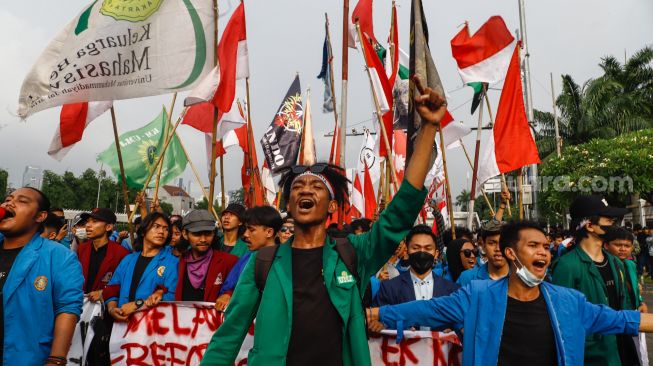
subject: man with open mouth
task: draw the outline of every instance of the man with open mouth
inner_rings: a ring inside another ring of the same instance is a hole
[[[441,329],[451,327],[464,329],[463,344],[463,366],[478,365],[584,365],[585,336],[589,334],[601,335],[624,334],[636,335],[638,331],[653,332],[653,315],[631,310],[616,311],[605,305],[591,304],[579,291],[543,282],[552,256],[544,231],[535,223],[523,221],[506,224],[502,229],[500,236],[500,247],[508,262],[511,269],[508,277],[495,281],[475,281],[449,296],[378,308],[369,309],[367,315],[372,329],[378,331],[384,328],[397,329],[399,339],[403,337],[403,330],[417,324],[429,326],[433,329]]]
[[[413,225],[425,199],[424,181],[428,170],[436,132],[446,109],[446,101],[429,88],[423,88],[417,79],[415,84],[420,92],[416,99],[416,108],[422,118],[422,125],[415,141],[413,154],[406,169],[403,182],[397,193],[368,233],[357,235],[348,235],[347,241],[335,240],[327,236],[325,223],[330,216],[338,211],[347,198],[347,181],[343,169],[325,164],[315,164],[311,166],[295,166],[284,174],[280,183],[288,211],[295,221],[294,236],[276,250],[263,288],[257,286],[257,261],[269,248],[264,248],[253,254],[242,274],[225,315],[225,320],[213,337],[204,355],[202,365],[233,365],[252,320],[256,317],[254,344],[248,356],[248,365],[350,365],[365,366],[371,364],[361,297],[372,275],[381,268]]]

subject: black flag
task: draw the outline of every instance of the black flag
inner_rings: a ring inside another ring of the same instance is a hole
[[[262,146],[265,157],[272,173],[277,174],[281,170],[292,166],[296,164],[300,145],[303,116],[303,110],[301,100],[301,92],[299,76],[296,76],[281,104],[271,124],[260,141]]]

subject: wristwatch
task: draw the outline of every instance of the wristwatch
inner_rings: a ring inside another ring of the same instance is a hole
[[[144,301],[142,299],[138,299],[135,301],[136,309],[140,309],[144,304]]]

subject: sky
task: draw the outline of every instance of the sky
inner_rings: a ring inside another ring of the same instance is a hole
[[[69,170],[77,174],[87,169],[101,169],[95,157],[114,141],[109,112],[90,125],[81,140],[60,163],[46,154],[58,124],[60,106],[39,112],[22,121],[17,116],[18,96],[24,77],[50,40],[87,5],[89,1],[71,0],[62,1],[24,0],[0,5],[0,66],[0,168],[9,171],[11,186],[20,186],[25,166],[34,165],[59,173]],[[342,36],[342,1],[246,0],[248,46],[250,59],[251,104],[255,141],[259,141],[272,119],[294,76],[298,72],[304,91],[309,87],[318,160],[328,160],[330,140],[323,135],[333,129],[333,114],[322,114],[323,82],[316,77],[320,71],[324,36],[324,13],[328,13],[333,44],[336,97],[340,103],[340,88]],[[553,74],[555,92],[561,91],[560,76],[568,73],[580,84],[602,74],[598,64],[603,56],[613,55],[622,60],[647,45],[653,45],[653,3],[649,0],[550,0],[546,1],[527,1],[525,11],[534,109],[553,111],[549,74]],[[492,15],[501,15],[512,32],[519,29],[518,1],[490,0],[441,1],[423,0],[430,36],[430,48],[444,86],[453,117],[471,128],[477,124],[477,116],[469,113],[472,90],[463,86],[451,53],[449,42],[467,20],[473,33]],[[373,105],[361,54],[357,50],[349,49],[348,127],[360,131],[366,127],[374,130],[372,116]],[[119,133],[142,127],[158,114],[162,105],[169,109],[172,94],[118,101],[115,104]],[[471,172],[461,148],[446,151],[453,197],[471,185]],[[203,134],[183,124],[177,131],[196,166],[200,168],[204,186],[208,185]],[[239,188],[242,153],[234,148],[225,157],[225,191]],[[391,0],[374,0],[374,26],[377,39],[385,40],[389,31]],[[410,0],[397,0],[400,47],[408,52]],[[347,166],[355,167],[363,137],[349,137],[346,144]],[[198,186],[189,167],[182,176],[185,182],[193,181],[190,194],[201,196]],[[237,0],[220,0],[221,11],[227,11],[237,5]],[[500,90],[490,90],[489,95],[495,112]],[[471,134],[463,140],[472,155],[475,134]],[[184,92],[177,99],[173,119],[181,112]],[[259,162],[264,161],[261,146],[257,143]],[[226,15],[218,21],[222,29],[227,21]],[[239,88],[237,97],[244,97],[243,89]],[[350,0],[350,9],[354,8],[357,0]],[[490,122],[486,112],[483,124]],[[490,136],[485,131],[483,141]]]

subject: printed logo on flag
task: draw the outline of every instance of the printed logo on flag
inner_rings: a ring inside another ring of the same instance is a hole
[[[138,150],[139,154],[142,158],[143,161],[149,170],[153,166],[157,159],[157,149],[156,142],[151,140],[145,140],[141,145]]]
[[[109,16],[117,20],[124,20],[132,22],[144,21],[157,11],[163,0],[104,0],[100,12],[104,15]]]

